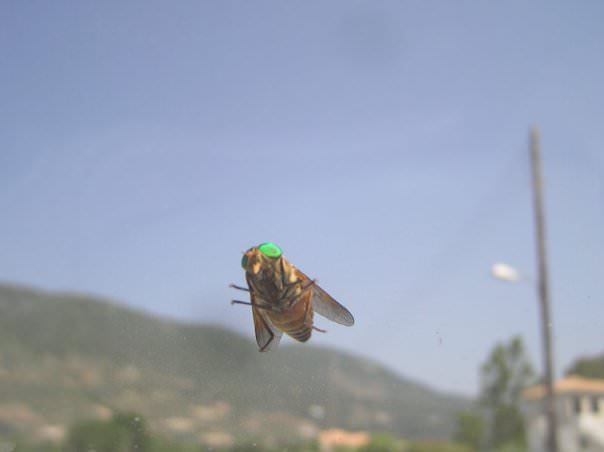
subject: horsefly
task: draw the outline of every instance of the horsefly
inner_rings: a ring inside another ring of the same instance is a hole
[[[279,246],[273,243],[263,243],[245,252],[241,262],[246,278],[248,288],[230,284],[233,288],[250,292],[250,302],[233,300],[231,304],[243,304],[252,306],[256,340],[260,351],[263,352],[276,348],[284,332],[299,342],[305,342],[309,339],[313,330],[325,332],[313,325],[314,311],[334,322],[351,327],[354,323],[353,315],[317,284],[285,259]]]

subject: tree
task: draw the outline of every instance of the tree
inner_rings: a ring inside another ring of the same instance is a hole
[[[393,452],[400,451],[402,447],[401,442],[399,439],[391,435],[384,433],[372,435],[369,444],[360,448],[360,452]]]
[[[459,443],[467,446],[473,450],[476,451],[480,450],[484,442],[485,436],[485,427],[483,418],[471,412],[462,412],[457,415],[456,428],[454,435],[454,440]]]
[[[566,375],[577,375],[585,378],[604,379],[604,355],[591,358],[589,357],[584,357],[577,359],[571,367],[567,370]]]
[[[495,450],[510,444],[523,449],[526,445],[526,436],[524,422],[520,409],[521,395],[522,391],[534,381],[534,372],[526,353],[522,338],[516,335],[507,344],[499,343],[493,348],[486,361],[481,368],[481,390],[480,403],[485,408],[489,422],[489,431],[487,437],[487,445],[489,450]]]
[[[466,445],[450,442],[426,441],[419,441],[411,444],[404,452],[472,452],[472,449]]]
[[[145,422],[143,418],[134,414],[116,414],[112,419],[105,421],[88,421],[77,424],[70,429],[66,446],[66,450],[77,452],[94,449],[97,452],[129,452],[133,450],[140,452],[145,452],[149,450],[149,438]]]
[[[491,443],[498,449],[510,448],[515,449],[524,449],[526,446],[526,432],[524,418],[518,406],[511,405],[500,405],[495,411],[491,433]]]

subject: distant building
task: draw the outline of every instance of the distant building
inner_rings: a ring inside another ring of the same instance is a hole
[[[557,382],[553,387],[556,394],[556,406],[558,417],[558,438],[560,452],[604,452],[604,380],[588,379],[575,376],[571,376]],[[538,385],[523,391],[523,410],[526,418],[527,426],[528,445],[531,452],[547,452],[545,445],[545,438],[547,425],[543,405],[545,393],[544,385]]]
[[[346,448],[356,449],[367,445],[370,441],[370,435],[366,432],[351,432],[339,429],[330,429],[321,431],[318,438],[320,451],[323,452],[332,452],[339,449]]]

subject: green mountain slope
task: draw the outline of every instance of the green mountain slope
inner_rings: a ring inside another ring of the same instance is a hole
[[[108,417],[115,410],[133,410],[146,416],[153,429],[178,438],[226,444],[233,439],[261,437],[311,438],[320,429],[331,427],[390,432],[407,437],[442,438],[451,434],[454,413],[468,407],[466,399],[437,393],[419,384],[409,381],[371,361],[336,351],[312,346],[286,346],[267,354],[257,353],[255,343],[220,327],[183,324],[127,309],[111,302],[81,295],[44,293],[24,288],[0,285],[0,435],[17,433],[34,438],[60,437],[66,426],[79,419]]]

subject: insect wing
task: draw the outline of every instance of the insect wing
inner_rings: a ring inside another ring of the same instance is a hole
[[[264,352],[268,351],[277,347],[280,342],[283,333],[277,329],[271,322],[266,313],[262,312],[262,309],[253,306],[252,308],[256,339],[259,349],[259,351]],[[252,295],[252,303],[254,303],[254,298]]]
[[[312,303],[315,311],[330,320],[346,326],[352,326],[354,323],[354,317],[344,306],[339,303],[317,284],[314,284],[308,288],[312,294]],[[303,273],[300,270],[296,269],[299,279],[305,283],[311,280]]]
[[[347,326],[352,326],[354,323],[354,318],[352,314],[319,286],[315,285],[311,288],[313,294],[312,301],[315,311],[321,315],[337,323]]]

